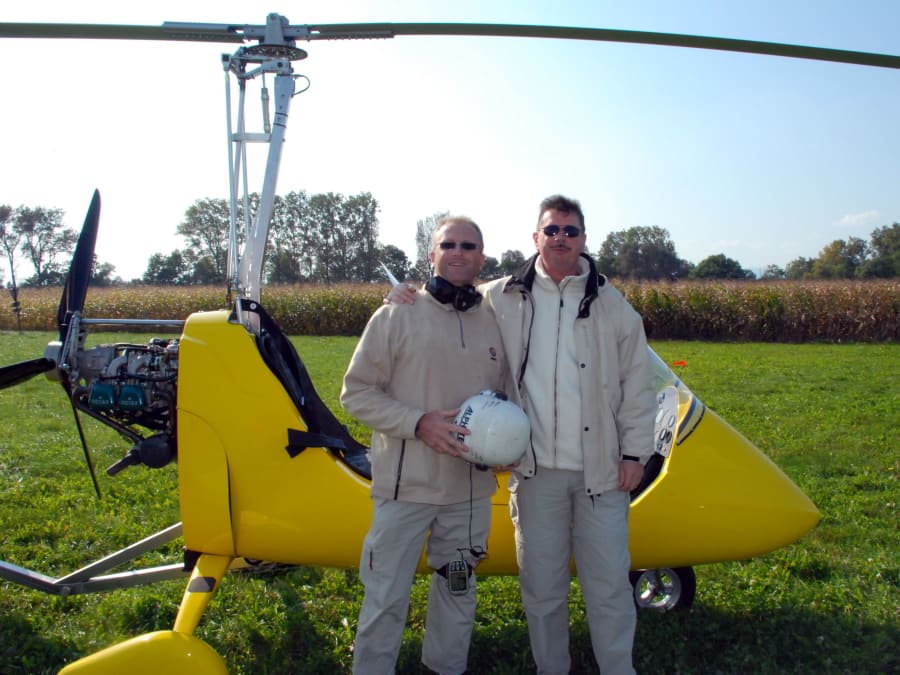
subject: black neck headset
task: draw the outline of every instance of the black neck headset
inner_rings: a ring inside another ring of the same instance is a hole
[[[457,286],[439,276],[431,276],[425,288],[437,301],[443,304],[452,304],[454,308],[460,311],[465,311],[479,304],[482,299],[481,294],[471,285]]]

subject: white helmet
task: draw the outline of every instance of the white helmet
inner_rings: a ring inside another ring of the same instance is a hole
[[[505,466],[513,464],[519,460],[525,452],[530,442],[530,423],[524,411],[515,404],[507,400],[506,395],[499,391],[485,390],[467,399],[461,404],[459,413],[453,423],[471,430],[469,435],[457,434],[457,440],[467,445],[471,450],[461,455],[463,459],[479,465],[492,466]]]

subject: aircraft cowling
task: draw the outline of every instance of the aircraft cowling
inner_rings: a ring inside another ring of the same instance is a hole
[[[347,567],[357,566],[362,542],[368,528],[372,510],[368,483],[324,448],[308,448],[293,457],[287,450],[289,429],[306,430],[306,425],[288,394],[261,358],[254,337],[241,324],[228,321],[228,311],[194,313],[187,320],[181,342],[181,361],[178,396],[179,491],[185,544],[189,550],[283,563]]]
[[[701,419],[683,441],[675,444],[655,483],[632,503],[630,515],[632,567],[641,569],[687,566],[705,563],[746,559],[772,551],[795,542],[819,522],[819,510],[791,479],[761,451],[714,412],[706,408]]]

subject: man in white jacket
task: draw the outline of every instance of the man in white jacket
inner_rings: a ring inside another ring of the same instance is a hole
[[[510,512],[515,525],[521,592],[538,674],[568,673],[570,668],[568,614],[571,560],[573,556],[585,603],[594,654],[603,675],[633,674],[632,653],[636,614],[629,578],[628,520],[629,492],[640,484],[644,464],[653,452],[653,423],[657,408],[652,382],[649,352],[641,318],[584,253],[586,239],[583,213],[578,202],[556,194],[541,203],[534,240],[537,253],[513,275],[478,287],[496,317],[515,382],[507,394],[526,409],[532,429],[532,448],[512,472]],[[392,292],[391,300],[410,301],[399,292]]]
[[[459,456],[468,450],[456,437],[469,431],[452,423],[462,401],[484,389],[504,389],[509,383],[509,372],[497,324],[472,284],[484,261],[482,235],[477,225],[467,218],[442,219],[434,231],[430,255],[435,274],[420,291],[415,305],[390,305],[379,308],[369,321],[345,375],[340,401],[347,412],[373,429],[371,447],[373,520],[363,546],[359,574],[365,590],[354,648],[353,673],[393,674],[407,615],[412,581],[427,537],[427,559],[432,575],[421,662],[439,674],[465,672],[476,603],[474,568],[484,554],[490,522],[490,498],[497,488],[494,472],[479,470]]]

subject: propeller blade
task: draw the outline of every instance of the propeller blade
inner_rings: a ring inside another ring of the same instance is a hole
[[[49,371],[56,367],[56,363],[52,359],[46,358],[39,358],[14,364],[0,368],[0,389],[10,387],[26,381],[39,374]]]
[[[301,25],[291,26],[284,17],[270,14],[267,25],[186,23],[167,22],[159,26],[88,24],[0,23],[0,37],[145,40],[241,43],[254,40],[264,43],[292,44],[296,40],[385,39],[400,36],[447,36],[543,38],[628,43],[695,48],[806,59],[900,69],[900,56],[798,45],[716,37],[614,29],[506,24],[428,23],[372,23]]]
[[[95,190],[78,240],[64,287],[58,311],[57,319],[60,332],[60,341],[64,343],[68,330],[69,318],[71,313],[83,311],[88,285],[90,281],[100,213],[100,198],[99,191]]]

